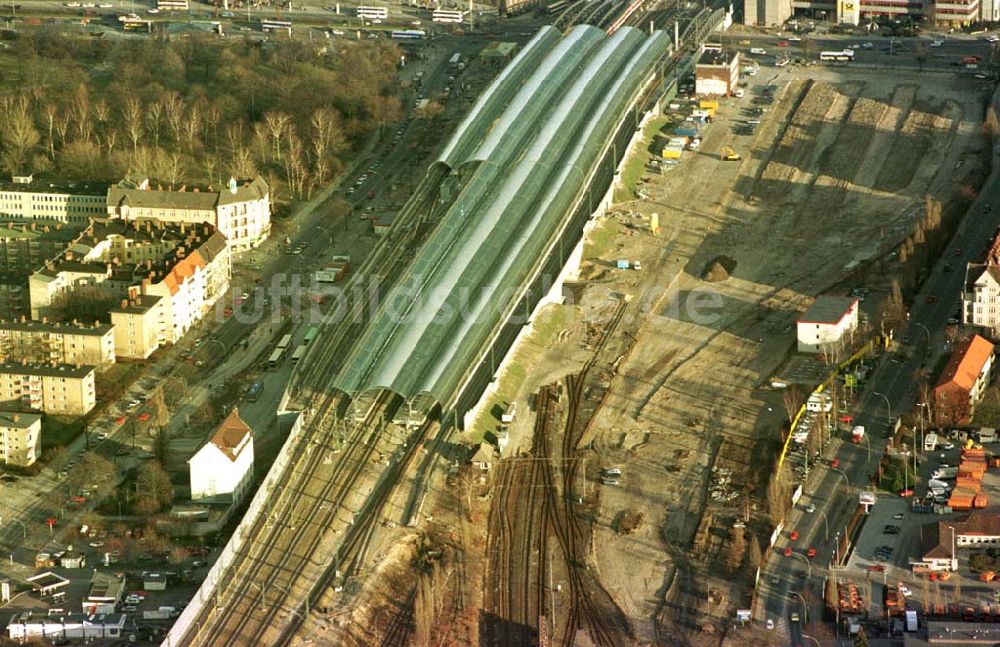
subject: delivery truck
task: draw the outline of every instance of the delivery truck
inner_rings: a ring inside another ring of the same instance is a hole
[[[955,479],[958,475],[958,467],[946,467],[936,469],[932,472],[931,477],[932,479],[945,480]]]

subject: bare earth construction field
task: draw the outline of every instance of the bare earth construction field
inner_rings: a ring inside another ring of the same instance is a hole
[[[535,639],[542,615],[555,645],[722,644],[735,609],[746,604],[745,577],[726,567],[729,530],[745,504],[754,507],[749,525],[760,536],[766,523],[752,501],[761,501],[785,414],[778,394],[758,389],[793,351],[795,315],[816,295],[841,285],[869,262],[889,254],[908,234],[928,193],[946,205],[981,172],[981,121],[987,88],[978,81],[935,75],[862,73],[848,69],[762,70],[746,99],[724,101],[699,150],[688,153],[675,171],[643,180],[644,200],[620,204],[590,231],[573,305],[548,306],[500,379],[501,402],[514,398],[519,407],[502,464],[495,463],[481,485],[474,469],[433,478],[419,528],[379,529],[370,549],[365,578],[323,598],[333,609],[323,622],[307,624],[302,633],[318,645],[522,645]],[[773,78],[777,95],[753,138],[734,135],[731,127]],[[618,485],[601,485],[601,467],[622,469]],[[643,271],[615,270],[615,259],[641,260]],[[723,162],[719,155],[728,145],[744,156],[741,162]],[[649,234],[649,215],[659,214],[660,236]]]
[[[631,624],[639,643],[682,644],[678,630],[697,643],[722,644],[727,620],[746,599],[723,562],[729,529],[745,503],[741,495],[764,487],[785,415],[779,397],[757,389],[793,350],[795,316],[816,295],[843,284],[858,267],[890,253],[907,235],[927,193],[948,204],[980,169],[981,123],[986,87],[970,79],[898,73],[893,78],[841,69],[778,72],[776,99],[753,138],[733,136],[730,126],[776,72],[763,70],[747,99],[724,102],[699,151],[689,152],[675,172],[651,178],[643,187],[647,199],[621,205],[594,229],[582,271],[582,303],[602,301],[609,290],[623,290],[631,302],[615,334],[621,353],[606,374],[608,394],[579,445],[595,495],[589,566]],[[518,396],[523,408],[537,387],[578,369],[585,327],[574,323],[557,336],[530,363]],[[632,535],[617,534],[614,529],[625,510],[640,512],[644,521]],[[600,485],[599,467],[622,467],[621,485]],[[688,307],[704,289],[719,296],[701,315]],[[618,257],[643,261],[643,272],[611,270]],[[511,446],[530,448],[530,424],[520,424]],[[721,161],[719,153],[728,145],[744,155],[740,163]],[[648,233],[648,215],[658,213],[662,230],[657,238]],[[715,266],[710,281],[701,280],[716,259],[724,255],[726,272]],[[750,524],[760,530],[764,511],[758,511]],[[702,631],[706,623],[716,625],[713,635]]]

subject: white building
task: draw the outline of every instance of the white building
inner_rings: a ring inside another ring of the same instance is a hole
[[[191,499],[195,501],[222,495],[231,495],[234,503],[238,503],[246,496],[253,481],[253,434],[251,429],[240,417],[235,407],[216,430],[208,442],[195,453],[189,460]]]
[[[962,295],[962,312],[961,319],[963,324],[979,326],[995,331],[1000,330],[1000,266],[993,264],[971,264],[967,265],[965,289]]]
[[[127,178],[107,190],[107,214],[111,216],[131,221],[149,219],[177,223],[210,223],[224,236],[231,250],[237,252],[255,248],[268,237],[271,227],[271,208],[268,185],[260,176],[250,181],[241,181],[231,178],[226,189],[218,192],[209,187],[205,190],[182,187],[177,191],[152,188],[147,178]]]
[[[23,611],[14,615],[8,625],[8,637],[20,641],[38,637],[65,639],[122,638],[127,616],[121,614],[90,615],[81,613],[72,613],[56,616],[38,615],[31,611]]]
[[[67,223],[81,227],[86,226],[90,218],[104,216],[107,211],[107,195],[108,185],[99,183],[62,185],[42,180],[36,180],[30,175],[25,176],[14,176],[11,183],[0,184],[0,217]]]
[[[739,52],[724,50],[721,45],[705,44],[702,48],[701,55],[695,66],[695,91],[697,95],[728,96],[737,88],[739,77],[739,65],[740,57]]]
[[[22,467],[27,467],[35,463],[41,455],[41,416],[37,414],[5,411],[0,411],[0,462],[10,465]]]
[[[16,407],[29,409],[46,413],[79,416],[87,414],[96,404],[95,370],[92,365],[73,366],[69,365],[37,365],[14,363],[1,363],[0,368],[0,401]]]
[[[797,330],[798,352],[820,352],[841,341],[856,329],[858,324],[858,302],[857,298],[821,295],[797,321]]]

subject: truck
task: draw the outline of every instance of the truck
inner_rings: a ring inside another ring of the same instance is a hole
[[[906,632],[916,632],[918,628],[917,612],[915,610],[907,609],[905,612]]]
[[[168,606],[162,606],[155,610],[146,610],[142,612],[143,618],[144,620],[169,619],[179,616],[179,612],[176,608]]]
[[[934,470],[931,475],[931,479],[942,480],[949,480],[957,478],[959,469],[956,467],[942,467]]]
[[[864,437],[865,433],[865,427],[862,425],[857,425],[853,427],[852,435],[852,439],[851,439],[853,443],[860,443]]]
[[[927,486],[932,490],[939,490],[944,491],[952,489],[952,486],[946,482],[935,478],[933,478],[928,481]]]
[[[938,443],[938,438],[937,434],[933,433],[928,433],[924,438],[924,451],[927,452],[935,451],[937,447]]]
[[[997,441],[996,430],[992,428],[981,428],[979,432],[978,437],[980,443],[992,443]]]

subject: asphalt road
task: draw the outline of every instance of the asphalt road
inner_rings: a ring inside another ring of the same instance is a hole
[[[912,306],[908,325],[902,332],[913,344],[904,362],[892,362],[885,357],[876,370],[854,413],[855,424],[865,425],[871,449],[870,456],[866,444],[837,443],[835,452],[824,456],[824,463],[814,471],[803,490],[814,495],[803,497],[803,505],[812,502],[817,510],[810,515],[800,505],[789,514],[784,530],[762,576],[763,608],[767,617],[783,625],[791,612],[802,609],[802,601],[796,596],[810,587],[821,600],[823,579],[833,554],[836,529],[844,528],[857,500],[858,493],[866,484],[886,446],[885,431],[887,418],[909,410],[917,400],[917,382],[914,376],[922,368],[927,351],[928,336],[931,345],[941,343],[946,322],[959,310],[965,264],[980,257],[1000,223],[1000,209],[985,210],[986,205],[1000,204],[1000,179],[995,171],[983,187],[979,196]],[[811,564],[811,577],[801,577],[807,569],[805,551],[814,546],[818,554]],[[786,546],[792,546],[796,554],[787,559],[779,552]],[[801,533],[798,541],[790,542],[788,533],[793,529]],[[841,471],[829,467],[830,458],[839,458]],[[1000,146],[994,145],[994,165],[1000,163]],[[827,541],[824,519],[828,522],[830,533]],[[943,271],[944,265],[952,265],[953,271]],[[777,586],[770,584],[774,577],[780,578]],[[927,295],[934,295],[933,303],[927,303]],[[845,478],[849,483],[849,491],[845,492]],[[809,610],[811,614],[822,611],[816,608]]]

